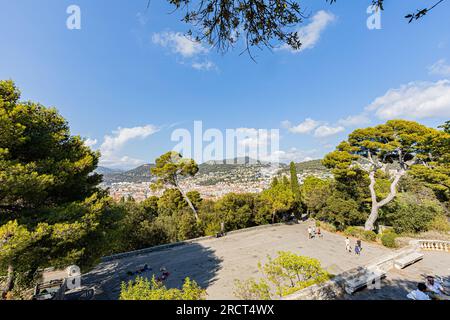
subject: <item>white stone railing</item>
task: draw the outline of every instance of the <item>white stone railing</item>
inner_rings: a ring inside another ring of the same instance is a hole
[[[410,244],[415,245],[421,250],[432,251],[439,251],[450,252],[450,241],[436,240],[426,240],[420,239],[422,240],[414,240],[410,242]]]

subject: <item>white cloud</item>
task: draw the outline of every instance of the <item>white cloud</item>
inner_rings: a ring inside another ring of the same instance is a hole
[[[205,47],[199,42],[190,39],[181,33],[180,32],[166,31],[159,33],[154,33],[152,37],[152,42],[163,47],[168,48],[174,53],[179,54],[184,58],[189,58],[201,54],[205,54],[209,52],[209,49]]]
[[[301,123],[296,126],[292,126],[292,124],[288,121],[281,122],[285,128],[289,129],[290,132],[298,134],[307,134],[313,132],[315,137],[320,138],[331,136],[339,133],[345,130],[345,126],[339,125],[334,127],[329,125],[325,122],[318,121],[308,118]],[[347,118],[340,121],[349,123],[356,120],[351,117]]]
[[[336,20],[336,16],[329,12],[322,10],[316,13],[312,18],[311,22],[305,26],[300,27],[297,31],[303,46],[298,50],[294,50],[289,46],[285,44],[279,49],[288,50],[295,53],[300,52],[304,50],[314,48],[317,43],[320,39],[321,35],[325,29],[329,26],[329,24]]]
[[[274,158],[281,162],[285,163],[293,161],[296,162],[302,162],[311,160],[319,158],[319,156],[317,156],[317,150],[313,149],[314,150],[300,150],[296,148],[291,148],[287,150],[280,150],[276,152],[275,151]]]
[[[450,80],[441,80],[436,82],[414,82],[404,85],[397,89],[391,89],[387,91],[385,95],[377,98],[365,109],[376,113],[374,114],[381,119],[407,118],[418,119],[438,117],[450,117]]]
[[[432,65],[428,67],[429,73],[433,75],[448,76],[450,75],[450,65],[448,64],[447,63],[445,59],[441,59]]]
[[[344,131],[345,129],[344,127],[340,126],[334,127],[326,125],[324,125],[317,128],[314,133],[315,137],[323,138],[338,134],[339,133]]]
[[[358,115],[348,116],[348,117],[341,119],[338,122],[338,124],[346,127],[351,127],[363,125],[370,123],[370,121],[369,117],[365,114],[360,114]]]
[[[192,63],[192,67],[197,70],[204,71],[206,71],[217,70],[217,66],[212,62],[208,60],[207,60],[203,62],[196,62]]]
[[[201,71],[217,71],[218,67],[211,61],[207,59],[200,59],[210,52],[210,48],[206,47],[201,42],[191,39],[187,36],[179,32],[167,31],[157,33],[152,34],[152,42],[155,44],[168,49],[173,53],[179,56],[178,63],[191,66],[193,69]]]
[[[89,138],[85,140],[84,143],[86,146],[91,147],[95,146],[98,142],[97,139],[93,139]]]
[[[127,156],[119,155],[122,149],[129,141],[137,139],[144,139],[160,130],[157,127],[152,125],[147,125],[145,126],[139,126],[131,128],[119,128],[114,131],[112,135],[106,135],[103,142],[100,147],[101,154],[102,156],[100,161],[102,165],[114,167],[131,166],[142,164],[142,160],[132,158]]]
[[[281,124],[285,127],[288,128],[290,132],[295,133],[301,134],[305,134],[310,132],[317,128],[321,123],[310,118],[307,118],[301,123],[293,127],[289,121],[285,121]]]
[[[239,145],[253,149],[255,149],[259,147],[263,147],[271,145],[276,139],[279,139],[279,132],[277,132],[270,130],[251,128],[240,128],[236,129],[237,136]],[[258,150],[254,150],[255,152]]]

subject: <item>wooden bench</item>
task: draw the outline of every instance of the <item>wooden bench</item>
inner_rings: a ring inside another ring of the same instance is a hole
[[[395,260],[394,265],[396,269],[402,269],[406,267],[423,259],[424,255],[421,253],[417,252],[413,252],[401,258]]]
[[[348,294],[352,294],[358,290],[371,285],[378,281],[382,280],[386,276],[386,272],[379,269],[368,269],[364,272],[360,273],[356,276],[350,279],[345,282],[345,290]]]

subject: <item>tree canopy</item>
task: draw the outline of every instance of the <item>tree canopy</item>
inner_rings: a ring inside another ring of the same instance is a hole
[[[67,122],[55,109],[45,107],[37,103],[29,102],[19,102],[20,92],[12,81],[0,81],[0,199],[0,210],[11,213],[16,213],[25,209],[34,210],[48,206],[53,206],[73,201],[81,200],[98,191],[97,185],[101,180],[101,176],[93,172],[98,163],[99,153],[91,151],[79,136],[71,136]]]
[[[362,170],[367,172],[370,180],[369,188],[372,202],[372,210],[366,222],[366,230],[372,230],[378,217],[378,210],[393,200],[397,193],[397,185],[403,176],[414,168],[418,169],[424,167],[435,172],[432,166],[439,158],[448,156],[448,149],[443,151],[441,147],[432,147],[429,141],[436,141],[436,146],[441,146],[448,138],[446,133],[422,125],[412,121],[400,120],[391,120],[384,124],[363,129],[358,129],[349,135],[348,140],[341,143],[336,150],[325,157],[324,164],[333,169],[334,174],[338,177],[354,177]],[[377,177],[380,171],[391,178],[388,194],[381,199],[376,191]]]
[[[194,160],[183,158],[181,154],[173,151],[170,151],[159,157],[156,161],[155,167],[151,168],[151,173],[157,177],[157,181],[153,184],[152,188],[162,188],[168,186],[175,187],[181,194],[192,210],[197,220],[200,220],[196,209],[186,194],[181,187],[179,181],[181,177],[193,176],[200,170]]]
[[[53,108],[47,108],[35,102],[20,102],[20,92],[12,81],[0,81],[0,274],[7,269],[8,279],[5,290],[10,290],[14,284],[14,275],[17,280],[31,277],[38,268],[64,266],[75,264],[84,267],[92,265],[107,250],[114,229],[119,216],[104,193],[96,187],[102,177],[93,172],[97,165],[99,154],[90,150],[80,137],[71,135],[66,120]]]
[[[205,42],[223,52],[227,51],[241,39],[245,41],[245,50],[251,55],[250,48],[255,47],[260,48],[264,47],[271,48],[281,45],[286,45],[295,50],[301,49],[303,39],[296,27],[307,19],[309,15],[306,9],[299,1],[285,0],[166,0],[177,9],[183,12],[182,21],[189,25],[189,29],[187,33],[193,40]],[[427,7],[418,9],[414,12],[406,14],[405,18],[410,23],[423,17],[446,0],[430,0]],[[368,5],[373,5],[379,10],[384,10],[385,0],[367,0]],[[338,0],[324,0],[324,3],[335,4]]]

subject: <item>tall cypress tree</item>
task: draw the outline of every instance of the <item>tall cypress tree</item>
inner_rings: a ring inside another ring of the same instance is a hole
[[[301,198],[300,193],[300,188],[298,180],[296,167],[294,162],[291,162],[290,165],[290,177],[292,191],[297,202],[300,202]]]

